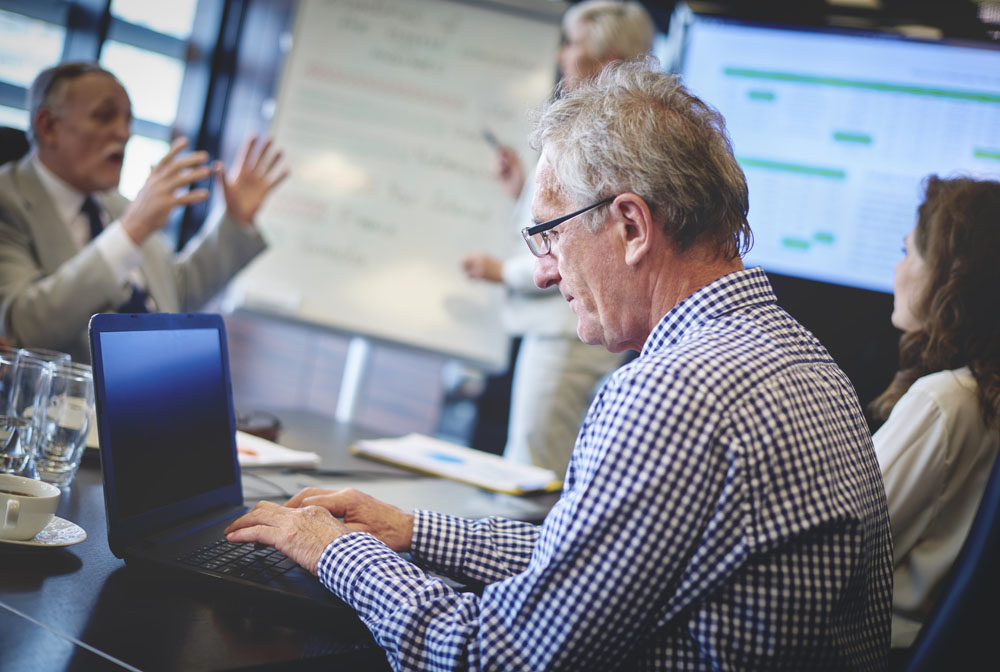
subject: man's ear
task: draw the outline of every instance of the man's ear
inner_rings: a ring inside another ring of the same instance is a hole
[[[627,192],[617,196],[615,200],[610,206],[612,213],[613,220],[618,228],[619,237],[624,250],[624,257],[625,263],[632,266],[636,265],[649,254],[655,241],[659,225],[654,222],[648,205],[641,197],[633,193]]]
[[[56,116],[50,108],[46,107],[40,107],[35,114],[33,128],[34,144],[38,147],[49,147],[55,140],[54,128],[57,121]]]

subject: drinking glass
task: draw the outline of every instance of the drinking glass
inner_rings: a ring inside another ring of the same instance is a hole
[[[42,348],[23,348],[21,351],[22,355],[50,362],[57,364],[71,361],[71,357],[68,353]]]
[[[94,407],[94,387],[91,367],[79,363],[66,362],[57,364],[54,368],[42,424],[42,434],[35,456],[35,467],[40,478],[44,481],[62,487],[68,486],[72,481],[80,464],[85,447]]]
[[[48,400],[49,387],[54,366],[49,362],[21,356],[15,358],[5,354],[0,354],[0,472],[33,477],[37,476],[33,460],[40,436],[41,423]]]

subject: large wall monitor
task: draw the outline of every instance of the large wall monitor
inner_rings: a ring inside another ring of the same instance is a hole
[[[921,180],[931,173],[944,177],[963,174],[1000,180],[1000,45],[917,41],[893,35],[758,25],[715,17],[693,16],[685,32],[680,69],[688,88],[721,111],[726,120],[736,155],[746,173],[750,194],[750,222],[756,240],[746,262],[778,274],[891,293],[894,264],[901,258],[901,240],[912,227],[921,197]]]

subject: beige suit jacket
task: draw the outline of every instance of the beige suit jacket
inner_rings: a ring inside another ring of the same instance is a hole
[[[76,361],[90,360],[87,329],[90,317],[97,312],[112,312],[130,297],[131,287],[120,283],[93,243],[78,250],[41,182],[29,156],[0,167],[0,333],[18,347],[42,347],[69,352]],[[226,215],[214,225],[208,225],[176,255],[163,235],[153,235],[141,246],[142,258],[140,267],[149,292],[161,312],[194,312],[219,292],[229,279],[267,246],[256,230],[241,226]],[[113,220],[119,218],[130,203],[116,191],[97,198]]]

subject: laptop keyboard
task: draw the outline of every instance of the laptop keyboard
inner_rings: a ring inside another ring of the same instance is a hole
[[[179,562],[216,572],[260,583],[264,583],[296,566],[295,562],[273,547],[262,547],[252,543],[232,543],[223,539],[212,542],[201,548],[178,558]]]

